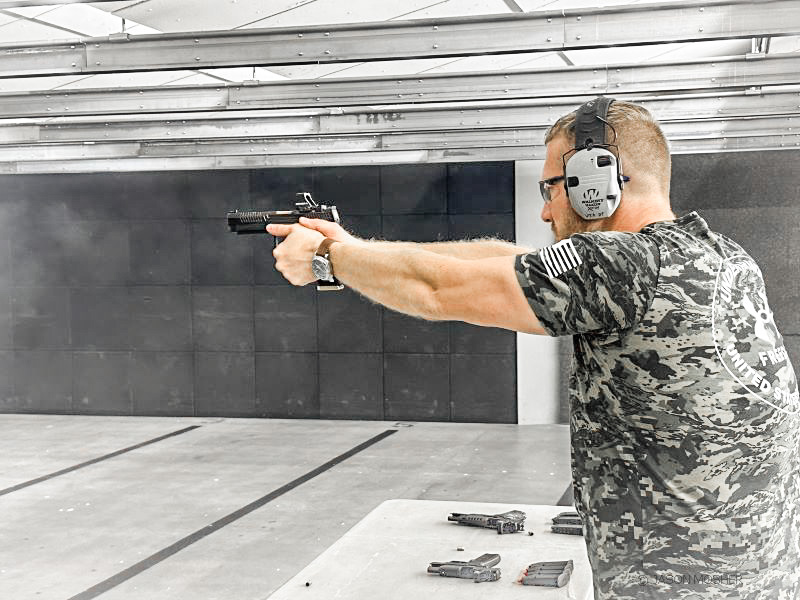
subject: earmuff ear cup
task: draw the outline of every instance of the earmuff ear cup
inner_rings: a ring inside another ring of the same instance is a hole
[[[570,157],[565,166],[565,185],[571,205],[578,215],[589,220],[606,218],[612,215],[617,208],[621,197],[620,180],[617,157],[607,149],[598,147],[591,147],[579,150]]]

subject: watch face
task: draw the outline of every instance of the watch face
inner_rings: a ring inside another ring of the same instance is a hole
[[[311,266],[313,275],[320,280],[330,280],[331,278],[330,262],[325,258],[317,255],[313,256]]]

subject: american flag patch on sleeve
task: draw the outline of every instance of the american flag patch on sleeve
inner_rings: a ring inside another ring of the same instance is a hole
[[[571,240],[565,239],[551,246],[540,249],[540,257],[549,277],[554,278],[569,270],[574,268],[583,263]]]

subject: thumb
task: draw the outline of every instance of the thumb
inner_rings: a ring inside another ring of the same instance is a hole
[[[321,219],[312,219],[301,217],[300,224],[306,227],[317,231],[325,236],[341,242],[351,241],[355,238],[348,233],[337,223]]]

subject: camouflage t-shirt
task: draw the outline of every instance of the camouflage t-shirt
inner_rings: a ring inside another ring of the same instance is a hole
[[[532,309],[550,335],[573,335],[574,359],[571,380],[571,444],[576,508],[582,516],[597,600],[640,598],[717,598],[793,600],[800,598],[800,422],[797,380],[767,301],[762,275],[756,263],[736,243],[712,231],[695,212],[673,221],[652,224],[635,233],[619,232],[583,233],[517,258],[516,274]]]

